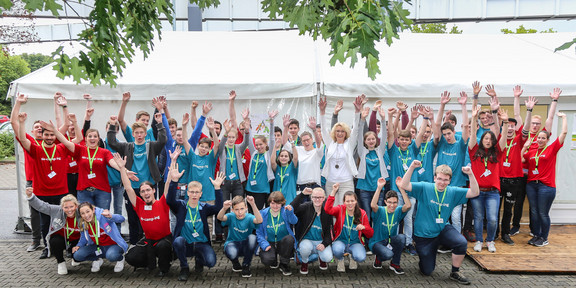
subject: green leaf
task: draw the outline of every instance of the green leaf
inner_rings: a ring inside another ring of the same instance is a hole
[[[0,0],[0,8],[3,8],[5,10],[9,10],[11,9],[13,5],[12,1],[8,0]]]
[[[554,52],[555,52],[568,49],[569,48],[573,45],[576,44],[576,38],[572,39],[574,40],[565,43],[555,49]]]

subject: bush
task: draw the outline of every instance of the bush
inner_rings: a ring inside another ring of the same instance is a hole
[[[5,159],[3,158],[15,156],[14,135],[10,133],[0,133],[0,159]]]

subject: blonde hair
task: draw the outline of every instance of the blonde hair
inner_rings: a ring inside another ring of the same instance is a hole
[[[447,165],[443,164],[436,167],[435,172],[435,176],[438,174],[444,174],[450,176],[451,179],[452,175],[452,169]]]
[[[202,184],[200,182],[196,181],[191,181],[188,185],[188,190],[189,192],[191,188],[199,188],[201,192],[202,190]]]
[[[343,122],[337,122],[333,127],[330,133],[330,135],[334,142],[336,142],[336,129],[339,127],[343,129],[346,133],[346,135],[345,140],[349,138],[351,134],[351,130],[348,124],[347,124]]]
[[[77,206],[79,206],[79,203],[76,197],[71,194],[68,194],[63,197],[62,197],[60,201],[60,205],[63,206],[65,202],[72,202]]]

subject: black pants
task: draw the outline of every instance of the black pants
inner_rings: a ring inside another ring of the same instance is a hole
[[[173,257],[172,251],[172,236],[169,235],[164,238],[159,240],[142,239],[126,253],[125,258],[127,263],[136,268],[147,268],[150,270],[156,269],[156,257],[158,260],[158,264],[159,270],[165,273],[169,271],[171,265],[171,261]]]
[[[256,207],[260,210],[267,206],[266,205],[268,198],[270,194],[266,193],[258,193],[248,192],[247,190],[246,195],[249,196],[253,196],[255,201]],[[251,205],[247,204],[249,213],[254,214],[252,210],[252,209]]]
[[[518,228],[519,230],[520,226],[520,222],[522,217],[523,211],[523,207],[526,196],[526,192],[527,176],[523,176],[521,181],[519,185],[522,188],[517,192],[517,197],[515,201],[514,208],[512,224],[512,227]],[[530,223],[530,231],[532,231],[532,223]]]
[[[240,180],[231,180],[225,179],[221,186],[221,190],[223,194],[223,201],[232,200],[236,196],[240,196],[244,197],[245,195],[244,189],[242,184]],[[221,221],[216,221],[215,230],[215,234],[223,234],[225,229],[221,226]]]
[[[57,261],[57,263],[61,263],[65,261],[64,259],[64,255],[63,251],[66,250],[71,253],[72,248],[78,244],[79,240],[74,240],[69,243],[68,247],[66,247],[66,242],[65,238],[61,235],[57,234],[52,234],[49,241],[50,247],[50,252],[52,256],[53,254]]]
[[[287,235],[277,242],[270,242],[271,248],[267,251],[261,250],[259,254],[262,262],[265,266],[270,266],[278,263],[277,255],[279,256],[281,264],[289,264],[290,259],[293,255],[294,244],[295,242],[294,238],[290,235]]]
[[[48,234],[51,222],[50,216],[45,214],[41,213],[38,212],[40,220],[40,225],[42,237],[45,246],[47,247],[46,242],[46,237]],[[67,194],[61,194],[63,195],[47,196],[40,196],[36,195],[37,198],[41,200],[50,204],[56,205],[60,205],[60,199],[66,195]]]
[[[68,173],[67,176],[67,181],[68,193],[73,195],[73,196],[77,197],[77,190],[78,178],[78,174],[76,173]]]
[[[516,201],[521,190],[525,190],[525,186],[521,185],[523,181],[521,176],[516,178],[500,178],[501,192],[501,202],[500,207],[505,207],[502,213],[501,228],[501,235],[510,234],[510,226],[512,217],[512,213],[516,205]]]
[[[141,238],[143,238],[143,233],[139,218],[132,205],[130,201],[126,192],[124,192],[125,204],[126,212],[128,217],[129,233],[129,240],[130,244],[136,245]],[[134,188],[134,191],[137,196],[141,198],[140,195],[140,188]]]

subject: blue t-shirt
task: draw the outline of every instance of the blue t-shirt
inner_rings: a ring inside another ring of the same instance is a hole
[[[469,189],[449,186],[442,192],[438,191],[438,195],[435,193],[435,183],[417,182],[419,183],[412,183],[412,191],[407,193],[418,201],[418,208],[416,211],[414,226],[414,235],[423,238],[432,238],[437,237],[447,224],[453,209],[458,205],[465,204],[467,201],[466,194]],[[442,219],[440,224],[436,222],[438,218]]]
[[[421,143],[420,149],[417,149],[416,159],[422,162],[422,167],[415,169],[414,173],[418,175],[418,181],[430,182],[431,184],[434,180],[434,167],[433,162],[436,152],[434,144],[434,140],[431,140],[425,143]],[[425,169],[422,171],[421,169]]]
[[[114,186],[122,184],[121,179],[120,172],[117,170],[113,168],[108,165],[106,165],[107,170],[108,174],[108,178],[110,185],[110,186]],[[110,147],[106,139],[105,141],[104,139],[105,147],[105,148],[111,152],[113,154],[117,152],[118,151],[116,151]]]
[[[452,170],[452,176],[450,186],[456,186],[461,187],[466,185],[466,179],[464,174],[461,169],[464,166],[465,154],[467,154],[467,145],[465,141],[461,138],[455,138],[456,142],[450,145],[442,135],[438,144],[437,151],[438,156],[437,159],[437,166],[445,164],[449,166]]]
[[[230,242],[242,241],[247,239],[247,238],[254,230],[258,226],[254,222],[255,217],[253,214],[247,213],[243,219],[237,219],[234,213],[226,213],[227,221],[221,222],[222,226],[228,226],[228,236],[224,245],[224,247]]]
[[[131,181],[132,185],[132,188],[139,188],[141,183],[145,181],[149,181],[154,184],[155,183],[150,173],[149,167],[147,162],[148,160],[147,158],[148,156],[146,152],[146,144],[138,145],[134,144],[134,153],[132,171],[138,174],[136,174],[140,181]]]
[[[274,182],[273,191],[278,191],[282,192],[286,200],[286,203],[291,203],[296,196],[296,190],[297,170],[295,166],[294,168],[293,162],[290,162],[288,166],[284,167],[281,166],[277,166],[275,174],[275,178]]]
[[[277,217],[273,217],[269,210],[269,215],[266,228],[267,236],[267,242],[278,242],[282,240],[288,234],[285,221],[280,212]]]
[[[408,146],[407,151],[401,151],[399,147],[394,143],[390,149],[388,149],[388,153],[390,158],[391,164],[391,174],[390,176],[391,190],[395,191],[399,191],[396,185],[395,180],[398,176],[403,177],[408,168],[416,157],[416,151],[414,142]],[[418,181],[417,173],[413,173],[411,180],[415,182]]]
[[[215,200],[215,191],[213,185],[208,177],[214,177],[215,168],[217,159],[214,156],[214,150],[211,150],[210,153],[204,156],[200,156],[194,153],[191,148],[187,155],[190,164],[189,168],[190,174],[190,181],[199,181],[202,185],[202,195],[200,199],[201,202],[211,201]]]
[[[249,172],[247,178],[246,191],[257,193],[270,193],[270,186],[268,181],[267,170],[267,165],[264,152],[261,154],[257,153],[254,155],[252,155],[251,159],[252,163],[251,163]]]
[[[181,234],[186,240],[190,244],[194,242],[207,242],[208,240],[204,233],[203,228],[204,228],[201,216],[199,210],[199,204],[196,208],[192,208],[186,205],[187,211],[185,220],[184,225],[182,229]]]
[[[402,220],[405,216],[407,212],[402,212],[402,205],[398,205],[394,212],[390,213],[387,212],[387,208],[384,206],[379,206],[377,213],[372,212],[372,220],[374,232],[373,237],[369,241],[369,249],[371,250],[375,243],[377,243],[383,240],[387,240],[391,237],[398,235],[398,225]]]
[[[358,179],[356,188],[359,189],[369,191],[375,191],[377,188],[377,180],[381,177],[380,164],[377,154],[375,150],[371,150],[365,157],[366,163],[366,173],[364,179]]]
[[[123,131],[123,134],[126,140],[126,142],[134,142],[135,140],[132,135],[133,134],[132,131],[131,127],[128,125],[126,127],[126,131]],[[150,127],[147,131],[146,137],[145,138],[145,142],[147,143],[151,141],[156,141],[156,140],[153,133],[153,129],[151,128]]]
[[[221,165],[225,165],[225,167],[226,179],[231,180],[240,180],[239,175],[238,168],[236,160],[235,147],[231,148],[225,147],[224,152],[227,153],[225,164],[219,164]]]
[[[179,168],[179,172],[182,172],[182,170],[186,170],[178,182],[187,184],[191,181],[190,178],[190,171],[189,167],[190,163],[190,159],[187,157],[184,146],[183,145],[179,145],[174,142],[174,145],[182,147],[181,148],[181,152],[177,160],[178,168]],[[165,173],[165,177],[167,177],[168,172]],[[170,158],[169,154],[168,153],[168,158]],[[173,148],[171,151],[175,151]]]
[[[308,232],[304,235],[303,239],[307,239],[313,241],[322,241],[322,227],[320,215],[317,215],[315,218],[313,223]]]
[[[340,234],[336,240],[342,241],[343,242],[347,244],[353,244],[360,243],[360,240],[358,236],[358,232],[356,228],[357,225],[353,223],[353,216],[350,216],[345,213],[346,214],[341,233]]]

